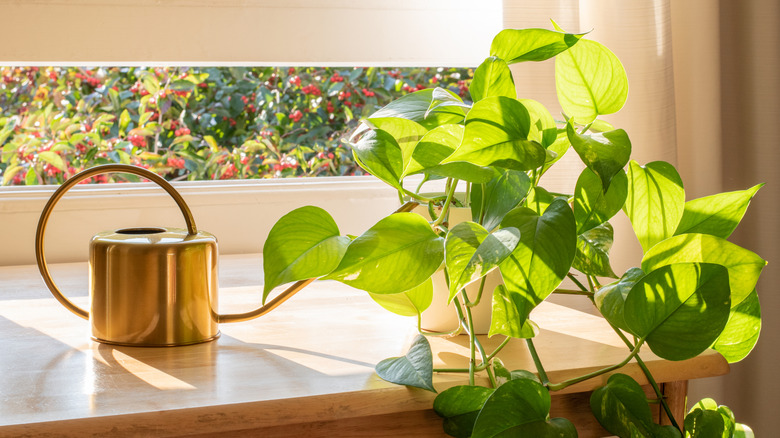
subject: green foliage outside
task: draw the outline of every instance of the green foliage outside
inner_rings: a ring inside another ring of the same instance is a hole
[[[68,67],[0,67],[0,173],[3,185],[58,184],[79,171],[100,164],[116,163],[133,164],[150,169],[171,180],[189,180],[354,175],[366,174],[355,163],[351,151],[341,139],[356,127],[360,119],[396,98],[427,87],[444,87],[469,100],[470,69],[421,68],[223,67],[173,67],[167,68],[111,67],[90,68]],[[97,175],[92,182],[138,181],[134,175]]]

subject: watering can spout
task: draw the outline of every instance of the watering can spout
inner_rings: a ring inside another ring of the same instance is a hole
[[[299,281],[293,284],[270,301],[259,308],[245,313],[235,314],[216,315],[218,323],[242,322],[249,320],[265,315],[279,306],[316,279],[313,278],[309,279]]]

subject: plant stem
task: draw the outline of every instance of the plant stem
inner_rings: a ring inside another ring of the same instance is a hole
[[[558,294],[579,295],[592,296],[593,294],[592,292],[588,291],[573,290],[563,289],[557,289],[552,292]]]
[[[549,379],[544,369],[535,347],[531,338],[525,339],[532,357],[543,385],[547,386],[550,385]]]
[[[446,200],[444,204],[440,215],[432,225],[434,228],[441,224],[447,217],[449,209],[455,190],[457,186],[457,181],[453,182],[453,178],[448,178],[447,187],[448,187]]]
[[[657,383],[641,357],[637,356],[636,358],[637,362],[651,385],[673,426],[679,430],[680,428],[673,415],[664,395],[661,391]],[[614,330],[627,346],[630,350],[634,348],[633,344],[628,339],[619,329],[610,323],[610,327]]]
[[[471,386],[475,385],[475,375],[476,359],[475,355],[476,343],[476,337],[473,326],[473,321],[470,308],[466,306],[466,315],[468,326],[468,332],[470,344],[469,372],[469,382]]]
[[[584,291],[587,292],[590,290],[587,288],[578,280],[576,278],[573,274],[569,273],[566,275],[579,287]]]
[[[448,332],[427,332],[422,329],[421,324],[421,314],[418,313],[417,317],[418,323],[417,328],[418,326],[418,333],[423,336],[455,336],[461,333],[462,329],[463,329],[461,324],[458,325],[458,328]]]
[[[403,193],[412,198],[423,202],[435,202],[441,199],[442,198],[430,198],[423,196],[417,194],[406,189],[400,189],[404,192]]]
[[[489,361],[493,359],[508,343],[511,339],[510,337],[506,337],[498,347],[491,353],[487,356],[487,361]]]
[[[631,352],[624,360],[619,363],[585,375],[563,381],[559,383],[549,383],[547,386],[549,390],[554,391],[562,390],[567,387],[615,370],[624,366],[638,354],[644,342],[644,339],[636,344],[635,348]]]
[[[467,307],[474,307],[478,305],[480,303],[483,292],[484,287],[486,280],[486,276],[483,276],[481,280],[480,285],[476,299],[472,302],[468,300],[468,298],[465,294],[465,287],[462,292],[464,296],[465,303]]]

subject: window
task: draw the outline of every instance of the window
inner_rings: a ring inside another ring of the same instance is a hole
[[[0,5],[0,9],[8,20],[7,34],[22,35],[0,57],[0,65],[17,66],[72,65],[204,65],[251,66],[261,65],[402,66],[475,66],[481,61],[493,35],[501,28],[501,3],[497,1],[402,1],[389,3],[382,1],[272,1],[268,0],[209,2],[186,0],[169,2],[108,0],[64,3],[53,0],[33,2],[9,1]],[[342,177],[331,180],[254,181],[181,183],[177,186],[191,205],[199,227],[218,235],[223,253],[259,252],[268,230],[278,217],[298,205],[313,204],[329,209],[346,233],[359,233],[398,202],[394,192],[377,181]],[[85,259],[88,237],[100,230],[125,226],[128,222],[177,226],[182,222],[173,203],[158,189],[145,182],[118,187],[78,187],[59,205],[49,224],[47,253],[51,261]],[[20,187],[0,190],[0,202],[6,229],[20,230],[7,245],[18,250],[2,255],[0,265],[33,262],[34,223],[52,189],[45,187]]]

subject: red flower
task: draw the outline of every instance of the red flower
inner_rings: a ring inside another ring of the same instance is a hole
[[[303,114],[300,110],[296,110],[290,114],[289,117],[294,122],[296,123],[300,121],[303,116]]]
[[[300,77],[296,75],[289,78],[289,83],[292,85],[296,86],[300,86],[301,85],[301,81]]]
[[[363,94],[367,97],[371,97],[375,96],[375,92],[372,91],[365,88],[362,89]]]

